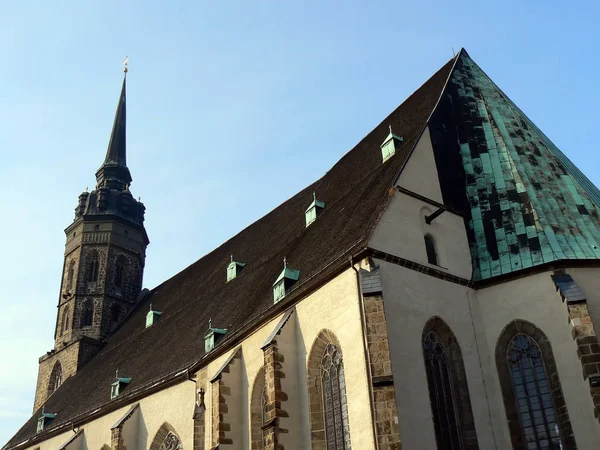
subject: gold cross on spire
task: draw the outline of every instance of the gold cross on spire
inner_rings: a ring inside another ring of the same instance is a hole
[[[128,71],[128,67],[127,67],[129,59],[129,58],[126,54],[126,58],[123,63],[123,72],[126,74]]]

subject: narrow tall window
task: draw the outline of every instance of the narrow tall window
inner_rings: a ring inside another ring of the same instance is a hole
[[[264,445],[262,427],[264,425],[269,421],[269,401],[266,388],[264,368],[260,368],[253,385],[251,401],[251,437],[250,448],[253,450],[264,450]]]
[[[63,311],[62,323],[60,335],[62,336],[67,330],[69,326],[69,308],[67,305]]]
[[[67,277],[67,290],[68,292],[72,291],[74,279],[75,261],[70,261],[68,268]]]
[[[549,341],[542,331],[529,322],[517,320],[509,323],[501,335],[496,346],[496,361],[513,448],[519,450],[573,450],[577,448],[565,403],[555,361]],[[558,415],[557,404],[563,405]]]
[[[121,313],[121,308],[118,304],[114,303],[111,305],[110,312],[110,328],[111,330],[115,328],[118,324],[120,319]]]
[[[344,450],[349,448],[346,443],[347,415],[344,373],[342,358],[340,353],[335,345],[330,343],[326,348],[321,361],[323,402],[325,419],[326,441],[328,450]]]
[[[88,327],[92,326],[93,320],[93,304],[92,300],[86,300],[84,301],[83,310],[83,315],[82,326],[87,327]]]
[[[553,449],[562,447],[557,420],[557,414],[553,401],[544,364],[539,346],[529,337],[519,333],[512,339],[507,353],[507,357],[511,373],[513,388],[516,398],[520,419],[528,449]]]
[[[427,257],[428,263],[436,265],[440,265],[438,263],[438,259],[435,245],[434,241],[432,237],[428,235],[427,234],[424,238]]]
[[[115,277],[115,287],[119,289],[122,288],[123,284],[123,280],[125,267],[125,262],[124,258],[120,256],[121,257],[118,257],[116,262]]]
[[[324,329],[317,335],[310,350],[307,368],[307,376],[309,400],[311,435],[311,448],[315,449],[340,450],[351,450],[351,440],[348,416],[348,404],[346,394],[343,355],[338,338],[329,330]]]
[[[48,396],[55,392],[62,383],[62,368],[60,362],[57,361],[51,373],[49,382],[48,387]]]
[[[99,262],[98,253],[94,251],[90,253],[90,259],[88,273],[88,281],[91,282],[96,282],[98,279],[99,266]]]
[[[455,335],[446,323],[437,316],[430,319],[424,327],[422,338],[426,376],[428,386],[435,436],[438,450],[475,450],[479,449],[467,381],[461,349]]]
[[[430,331],[426,336],[423,345],[424,350],[426,371],[430,394],[430,400],[433,413],[436,438],[439,450],[459,450],[463,448],[459,431],[455,396],[453,392],[453,382],[448,362],[448,350],[434,331]]]

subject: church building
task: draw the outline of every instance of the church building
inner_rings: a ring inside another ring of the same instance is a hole
[[[58,300],[54,347],[41,357],[32,416],[2,449],[15,450],[597,450],[600,446],[600,346],[595,328],[600,329],[600,191],[497,86],[463,49],[350,150],[321,178],[176,275],[150,290],[141,288],[148,238],[144,225],[145,206],[130,193],[132,177],[126,162],[126,79],[123,84],[106,156],[96,175],[96,189],[79,195],[73,222],[67,226],[62,280]]]

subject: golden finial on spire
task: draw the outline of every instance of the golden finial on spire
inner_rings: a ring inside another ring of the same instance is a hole
[[[129,59],[129,58],[126,54],[126,58],[123,63],[123,72],[126,74],[128,71],[128,67],[127,67]]]

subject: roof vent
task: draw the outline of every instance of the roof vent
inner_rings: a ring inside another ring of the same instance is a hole
[[[118,369],[116,371],[115,381],[111,383],[111,399],[116,398],[131,381],[131,377],[120,377]]]
[[[315,221],[317,217],[320,213],[325,207],[325,203],[316,199],[316,195],[317,194],[313,193],[313,201],[305,212],[306,226],[307,227]]]
[[[387,161],[391,157],[393,156],[400,145],[403,141],[403,138],[393,133],[391,125],[389,127],[389,134],[381,145],[382,156],[383,158],[383,162]]]
[[[157,322],[159,318],[162,314],[162,312],[153,310],[152,307],[152,303],[150,303],[150,307],[149,311],[146,316],[146,328],[150,327],[151,326]]]
[[[237,262],[233,260],[233,255],[231,255],[230,262],[227,268],[227,282],[228,282],[235,278],[241,272],[245,265],[245,263]]]
[[[205,335],[205,352],[207,353],[211,351],[216,345],[225,335],[227,333],[227,329],[215,328],[212,327],[212,321],[213,320],[209,319],[209,327]]]
[[[46,413],[45,410],[45,405],[42,409],[41,415],[38,417],[37,424],[37,428],[36,432],[39,433],[43,431],[50,423],[56,416],[58,414],[50,413]]]
[[[299,270],[293,269],[287,267],[287,261],[284,256],[284,268],[276,280],[273,284],[273,289],[274,303],[278,303],[286,294],[292,286],[296,283],[299,278],[300,272]]]

